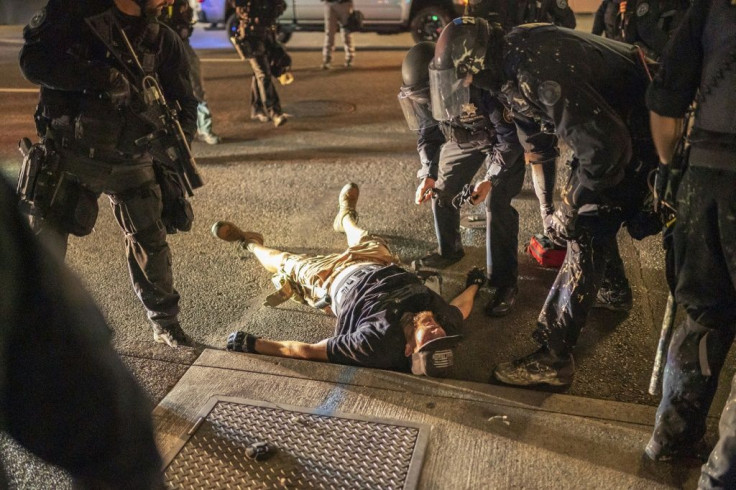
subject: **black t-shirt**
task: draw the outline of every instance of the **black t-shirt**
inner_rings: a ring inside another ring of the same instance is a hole
[[[406,340],[399,321],[405,312],[433,311],[437,320],[449,336],[460,334],[463,320],[460,310],[429,289],[414,275],[393,264],[371,272],[359,281],[342,300],[334,337],[328,339],[327,348],[329,361],[334,363],[406,371],[410,371],[410,357],[405,357]]]

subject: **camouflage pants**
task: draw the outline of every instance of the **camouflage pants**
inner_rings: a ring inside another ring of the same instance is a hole
[[[385,265],[398,263],[398,259],[391,253],[385,241],[380,237],[366,234],[357,245],[348,247],[344,252],[325,255],[310,256],[303,254],[287,254],[282,262],[278,273],[275,277],[274,282],[280,284],[288,284],[293,295],[292,299],[312,306],[328,293],[335,277],[349,266],[360,263],[375,263]]]

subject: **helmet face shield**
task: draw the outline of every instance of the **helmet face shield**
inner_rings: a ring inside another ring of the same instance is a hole
[[[465,106],[469,103],[470,97],[470,92],[469,87],[464,81],[464,79],[458,79],[455,68],[453,67],[445,69],[434,69],[431,65],[429,70],[432,116],[438,121],[448,121],[462,114]]]
[[[432,117],[432,113],[430,107],[430,91],[429,87],[424,87],[418,90],[413,90],[408,87],[402,87],[398,95],[399,103],[410,130],[417,131],[437,125],[437,121]]]

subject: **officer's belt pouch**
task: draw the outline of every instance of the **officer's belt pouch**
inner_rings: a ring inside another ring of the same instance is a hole
[[[527,251],[538,263],[544,267],[555,268],[560,268],[566,256],[566,248],[560,247],[556,245],[547,237],[541,234],[536,234],[531,237]]]
[[[80,111],[75,121],[74,134],[75,144],[81,147],[94,148],[102,150],[115,150],[117,146],[124,127],[124,117],[108,100],[84,98],[80,104]]]
[[[161,219],[168,233],[172,234],[178,231],[190,231],[194,218],[193,210],[180,181],[179,177],[174,170],[166,167],[165,165],[155,162],[154,167],[157,182],[161,190],[161,196],[163,209]]]
[[[98,206],[97,195],[83,186],[75,175],[62,171],[51,206],[50,213],[61,230],[79,237],[86,236],[93,230],[99,210]]]

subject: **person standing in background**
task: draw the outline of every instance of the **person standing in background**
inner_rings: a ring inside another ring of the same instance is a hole
[[[212,129],[212,116],[206,100],[201,69],[200,59],[192,47],[189,40],[192,34],[195,21],[193,8],[189,5],[188,0],[174,0],[174,3],[163,10],[159,20],[175,31],[183,40],[190,67],[190,77],[194,94],[198,102],[197,113],[197,131],[196,135],[199,140],[211,145],[219,144],[221,139]]]
[[[323,62],[321,66],[322,70],[327,70],[331,68],[332,54],[334,50],[334,40],[338,25],[341,33],[345,54],[344,67],[351,68],[354,59],[355,51],[353,42],[352,33],[348,28],[348,19],[354,8],[352,0],[324,0],[324,14],[325,34],[323,48]]]

